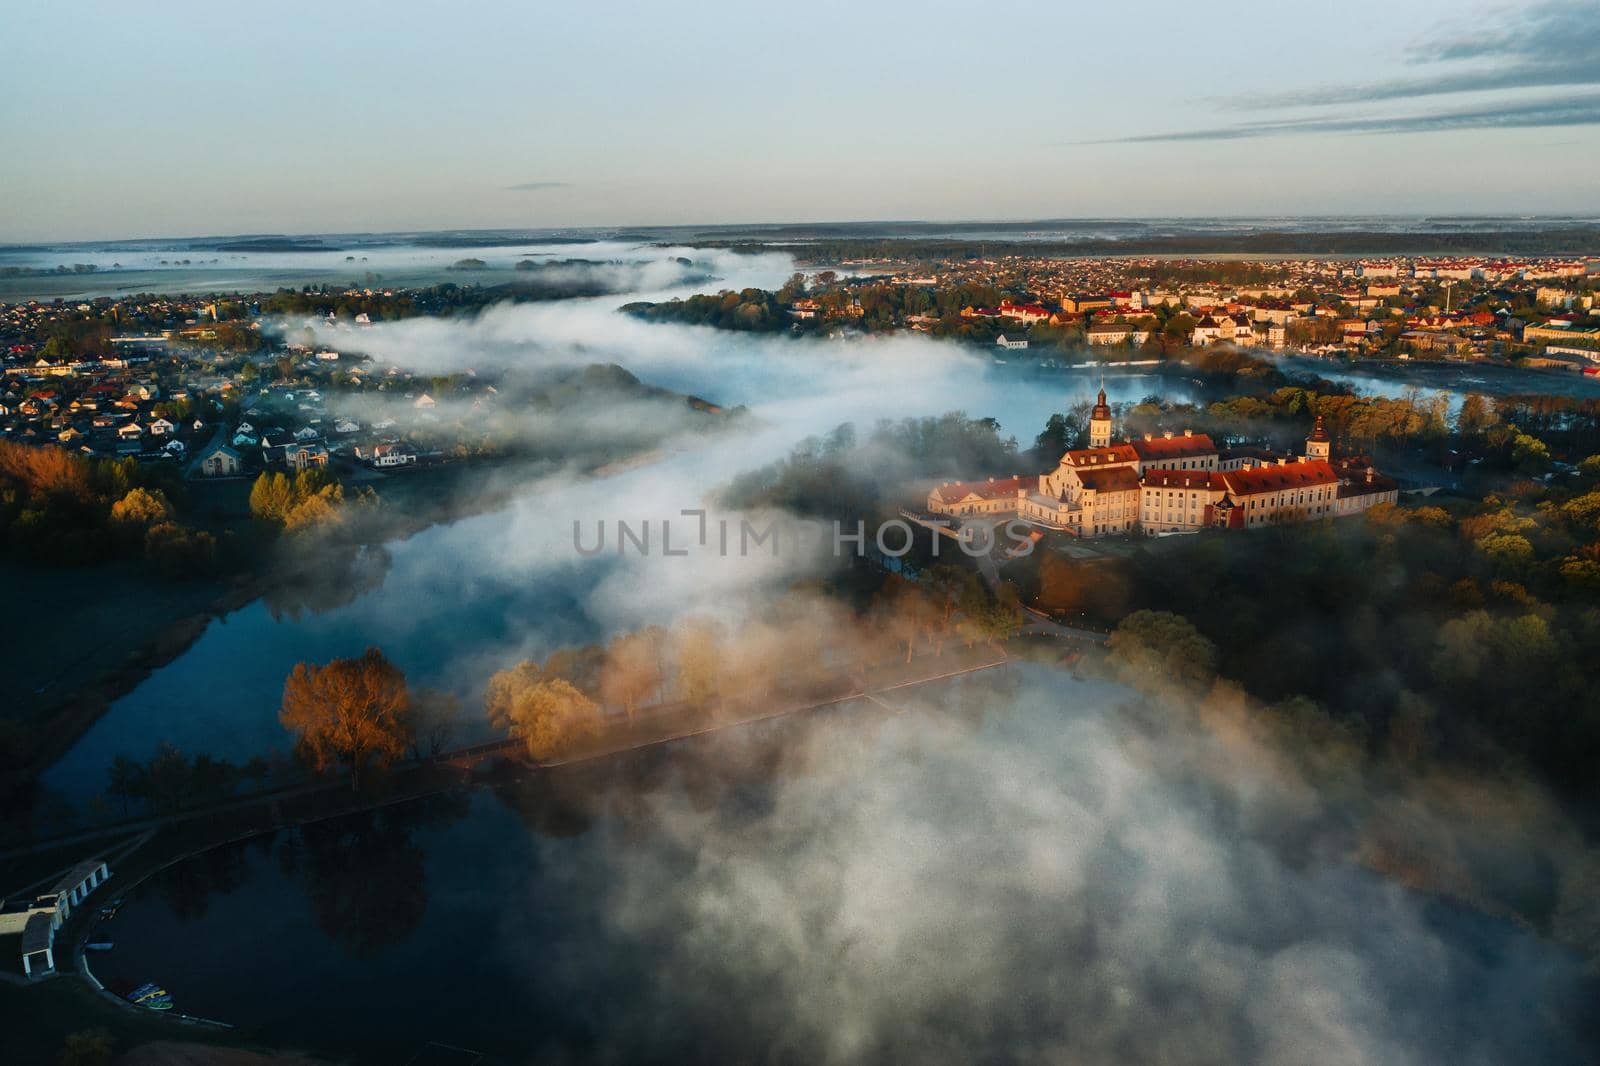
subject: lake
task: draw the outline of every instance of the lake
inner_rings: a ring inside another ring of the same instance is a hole
[[[523,783],[283,832],[193,858],[140,885],[103,932],[117,947],[88,961],[113,988],[158,981],[180,1011],[233,1023],[255,1038],[334,1050],[368,1062],[404,1062],[427,1041],[473,1049],[493,1061],[767,1062],[1184,1061],[1190,1063],[1583,1061],[1582,1013],[1597,989],[1577,959],[1510,924],[1410,893],[1333,856],[1348,846],[1343,818],[1317,815],[1246,761],[1214,777],[1204,764],[1205,738],[1121,708],[1127,691],[1042,666],[1019,666],[895,695],[893,713],[863,702],[536,776]]]

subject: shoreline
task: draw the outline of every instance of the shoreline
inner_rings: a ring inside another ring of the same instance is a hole
[[[190,650],[213,623],[255,603],[275,589],[292,587],[297,574],[279,562],[264,571],[221,579],[228,586],[202,611],[188,613],[165,624],[114,668],[71,690],[37,719],[34,725],[36,740],[30,761],[16,772],[12,795],[22,795],[83,738],[116,701],[130,694],[157,672]],[[457,465],[443,499],[433,504],[388,512],[380,529],[358,541],[362,546],[384,546],[401,542],[430,529],[485,514],[507,506],[516,498],[515,478],[495,487],[458,498],[453,491],[467,473],[510,473],[538,477],[554,473],[565,465],[556,459],[510,458],[503,460],[470,460]],[[665,453],[666,441],[654,447],[623,457],[594,457],[575,474],[582,480],[602,479],[658,461]],[[414,478],[420,471],[385,475],[396,480]]]

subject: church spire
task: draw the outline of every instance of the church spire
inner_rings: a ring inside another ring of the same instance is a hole
[[[1306,442],[1306,459],[1327,461],[1331,460],[1331,440],[1325,428],[1323,416],[1318,415],[1315,420],[1314,428]]]
[[[1089,427],[1090,433],[1090,448],[1108,448],[1111,442],[1112,414],[1108,404],[1102,375],[1102,380],[1096,403],[1091,412]]]

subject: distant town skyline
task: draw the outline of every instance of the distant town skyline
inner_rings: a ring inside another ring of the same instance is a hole
[[[846,5],[827,1],[777,15],[720,2],[673,10],[504,4],[463,9],[453,23],[409,4],[320,7],[291,3],[246,16],[191,1],[140,11],[110,4],[40,5],[12,14],[10,61],[0,72],[0,112],[9,146],[0,163],[0,243],[238,234],[898,220],[1005,220],[1102,217],[1417,214],[1595,214],[1600,138],[1600,0],[1489,6],[1356,0],[1330,18],[1323,6],[1219,4],[1204,12],[1167,0],[1130,11],[1024,3],[992,15],[941,4]]]

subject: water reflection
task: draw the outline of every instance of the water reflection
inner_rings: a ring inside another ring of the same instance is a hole
[[[1172,714],[1117,711],[1127,693],[1039,668],[1017,667],[975,682],[930,687],[896,700],[899,713],[864,704],[574,767],[458,797],[313,826],[190,863],[140,892],[116,920],[117,950],[94,961],[104,977],[162,981],[185,1010],[232,1021],[267,1039],[309,1042],[366,1061],[403,1061],[428,1039],[486,1051],[499,1060],[852,1062],[1093,1061],[1275,1062],[1504,1060],[1582,1061],[1581,1005],[1596,989],[1577,961],[1510,924],[1408,893],[1340,860],[1360,811],[1307,803],[1303,788],[1232,746],[1224,765],[1208,765],[1204,741]]]
[[[420,926],[428,905],[425,853],[414,837],[418,828],[441,828],[466,816],[469,804],[463,795],[445,795],[311,824],[288,836],[276,849],[280,869],[304,888],[322,935],[353,958],[365,960],[406,939]]]
[[[307,615],[323,614],[349,605],[382,585],[392,565],[393,556],[385,545],[318,544],[315,549],[280,553],[292,557],[283,559],[262,599],[274,622],[297,622]]]

